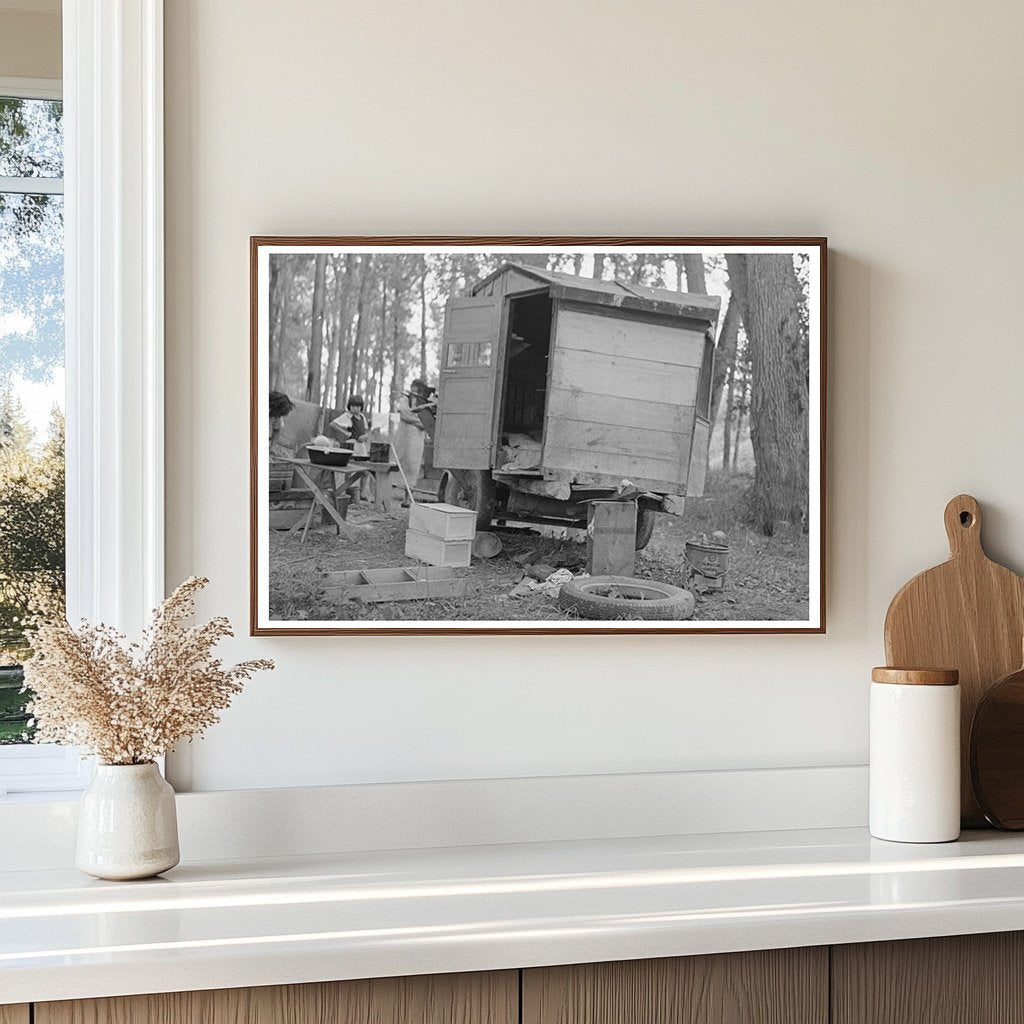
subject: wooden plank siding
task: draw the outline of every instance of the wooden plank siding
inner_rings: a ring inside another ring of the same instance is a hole
[[[519,297],[523,294],[531,292],[543,292],[548,290],[549,285],[534,278],[526,276],[514,269],[508,269],[491,280],[474,287],[473,294],[483,296],[508,296]]]
[[[439,398],[433,450],[434,465],[445,468],[486,469],[491,465],[496,415],[498,369],[504,348],[501,342],[504,299],[489,297],[454,297],[447,304],[443,333],[442,362],[439,377]],[[490,358],[486,364],[448,367],[448,353],[452,345],[490,345]]]
[[[686,490],[686,497],[699,497],[703,495],[708,465],[708,453],[710,434],[710,425],[706,420],[698,418],[694,428]]]
[[[574,308],[556,308],[556,344],[552,353],[543,465],[549,470],[597,474],[640,481],[650,489],[675,493],[685,489],[689,471],[694,420],[694,404],[704,347],[703,334],[668,324],[579,311]]]
[[[29,1024],[30,1018],[29,1006],[25,1004],[0,1006],[0,1024]]]
[[[694,406],[594,394],[563,388],[556,388],[549,393],[548,404],[549,412],[562,417],[582,422],[615,426],[625,423],[642,425],[651,430],[689,436],[694,416]]]
[[[559,309],[559,348],[569,348],[591,353],[665,364],[669,366],[686,366],[699,369],[702,364],[705,337],[703,331],[687,330],[676,324],[641,319],[637,316],[610,315],[597,311],[588,312],[564,307]]]

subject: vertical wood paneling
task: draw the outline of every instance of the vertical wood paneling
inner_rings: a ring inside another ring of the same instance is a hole
[[[0,1024],[28,1024],[30,1018],[28,1006],[24,1004],[14,1005],[0,1006]]]
[[[827,948],[819,947],[531,969],[523,973],[523,1024],[828,1024],[828,967]]]
[[[516,971],[443,975],[138,996],[36,1004],[35,1024],[518,1024],[518,980]],[[19,1018],[9,1024],[24,1024]]]
[[[832,955],[832,1024],[1013,1024],[1024,1020],[1024,933],[996,933],[992,934],[833,946]]]

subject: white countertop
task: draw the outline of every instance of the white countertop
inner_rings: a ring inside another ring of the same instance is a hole
[[[820,830],[519,844],[183,864],[158,880],[107,884],[67,870],[0,872],[0,1003],[530,966],[1024,929],[1024,836],[992,832],[966,833],[958,843],[918,847],[878,842],[859,829]]]

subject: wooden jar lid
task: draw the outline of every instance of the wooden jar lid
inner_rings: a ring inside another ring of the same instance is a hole
[[[937,685],[942,686],[957,685],[959,681],[959,672],[955,669],[939,669],[935,668],[919,669],[905,669],[889,667],[874,667],[871,676],[873,682],[887,684],[916,685]]]

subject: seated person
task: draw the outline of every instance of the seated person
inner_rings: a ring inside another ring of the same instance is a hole
[[[355,455],[369,455],[369,450],[367,437],[371,430],[370,419],[363,411],[364,405],[363,400],[358,394],[349,398],[345,412],[330,422],[329,426],[335,430],[345,441],[356,442],[352,446]]]
[[[288,395],[279,391],[271,391],[269,395],[270,449],[272,455],[293,456],[294,449],[285,445],[281,440],[284,418],[290,414],[295,407]]]

